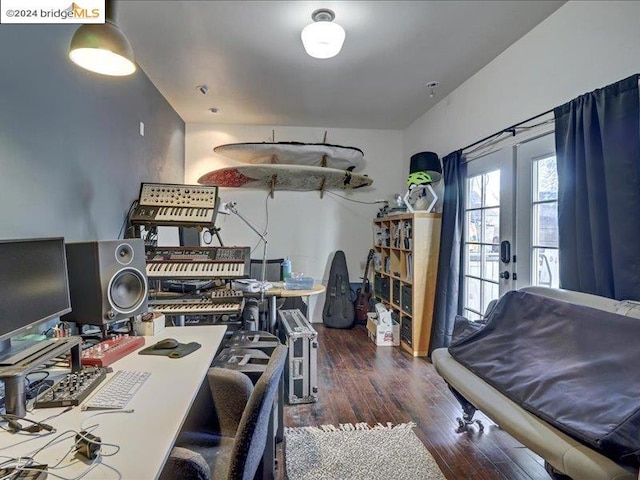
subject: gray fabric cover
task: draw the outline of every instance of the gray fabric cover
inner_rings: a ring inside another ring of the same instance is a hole
[[[453,326],[452,339],[452,345],[462,340],[468,336],[481,330],[486,326],[486,320],[477,320],[475,321],[469,320],[463,316],[457,315]]]
[[[640,320],[529,293],[513,291],[505,294],[488,316],[486,327],[451,345],[448,350],[456,360],[519,405],[575,438],[616,461],[637,467],[640,444],[640,368],[640,349],[637,344],[640,334]]]

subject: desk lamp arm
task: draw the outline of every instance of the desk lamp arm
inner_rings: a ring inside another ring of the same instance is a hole
[[[264,304],[265,285],[266,265],[267,246],[268,242],[266,236],[267,232],[262,233],[257,230],[243,215],[239,213],[236,207],[236,202],[230,202],[225,205],[229,212],[233,213],[235,215],[241,220],[260,238],[263,243],[262,270],[261,275],[260,296],[260,300],[261,304]]]

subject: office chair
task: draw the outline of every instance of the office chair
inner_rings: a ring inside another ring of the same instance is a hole
[[[266,259],[266,265],[265,280],[271,282],[278,282],[283,280],[283,269],[282,264],[285,260],[282,258],[278,259]],[[262,278],[262,259],[250,259],[250,277],[254,279],[261,280]]]
[[[212,432],[211,425],[202,425],[195,431],[186,431],[181,433],[160,476],[160,480],[202,480],[210,478],[214,480],[253,480],[259,471],[271,429],[273,406],[287,355],[287,347],[280,345],[274,350],[264,371],[254,386],[248,376],[235,370],[213,367],[208,372],[209,387],[219,425],[218,432]],[[209,471],[203,466],[203,462],[209,467]],[[269,458],[276,453],[270,452]]]

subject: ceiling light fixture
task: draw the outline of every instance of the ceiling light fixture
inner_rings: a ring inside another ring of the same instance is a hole
[[[112,1],[107,0],[105,4],[105,24],[85,24],[76,30],[70,43],[69,57],[74,63],[83,68],[100,74],[112,76],[125,76],[136,72],[136,67],[132,48],[128,40],[115,23],[115,13]]]
[[[217,114],[219,111],[220,110],[216,107],[213,107],[209,108],[209,111],[214,114]]]
[[[206,84],[204,84],[202,85],[197,86],[197,89],[204,95],[208,94],[209,88]]]
[[[311,16],[314,22],[304,27],[301,33],[301,37],[303,45],[307,54],[314,58],[325,59],[336,56],[340,51],[345,39],[345,31],[339,24],[332,22],[335,18],[335,14],[332,10],[326,9],[319,9],[313,12]]]

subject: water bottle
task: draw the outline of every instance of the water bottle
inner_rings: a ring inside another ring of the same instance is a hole
[[[292,266],[291,261],[289,257],[286,257],[284,261],[282,263],[282,270],[283,280],[287,281],[286,280],[286,279],[291,277],[292,270]]]

